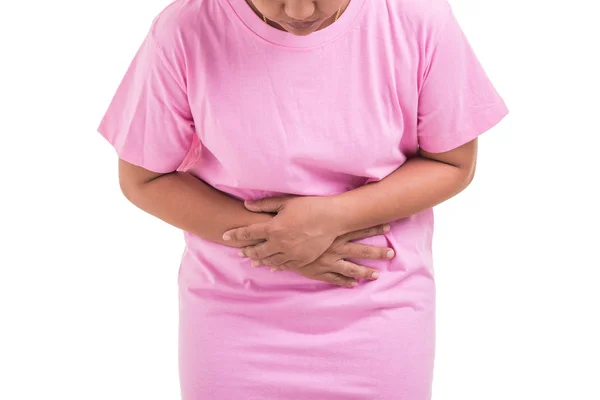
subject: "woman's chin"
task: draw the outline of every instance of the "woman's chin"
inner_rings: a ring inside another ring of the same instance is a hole
[[[306,36],[314,32],[318,29],[321,24],[317,23],[315,23],[312,25],[305,27],[296,27],[292,25],[284,23],[281,23],[280,26],[285,30],[290,33],[297,36]]]

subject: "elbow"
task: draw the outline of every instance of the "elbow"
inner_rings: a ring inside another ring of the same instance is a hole
[[[469,185],[473,182],[475,175],[476,170],[475,163],[468,171],[466,179],[467,185]]]
[[[122,160],[119,160],[118,175],[119,186],[122,193],[129,201],[135,204],[137,198],[139,198],[139,194],[145,183],[152,173],[132,164],[126,162]]]
[[[133,203],[146,184],[162,176],[168,174],[155,172],[130,163],[122,159],[119,159],[118,170],[119,183],[122,194],[130,201]]]
[[[119,178],[119,185],[121,192],[126,199],[131,203],[137,206],[142,192],[141,190],[142,188],[140,184],[134,182],[130,179],[124,179],[121,175]]]
[[[132,202],[135,197],[134,192],[134,186],[128,180],[124,179],[121,177],[119,177],[119,185],[121,192],[124,196],[125,198],[131,202]]]
[[[474,161],[471,165],[465,166],[464,166],[460,169],[463,171],[462,178],[463,176],[462,181],[463,189],[464,189],[470,185],[473,181],[475,176],[476,168],[476,162]]]

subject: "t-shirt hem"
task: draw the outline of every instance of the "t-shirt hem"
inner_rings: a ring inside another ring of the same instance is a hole
[[[162,174],[167,173],[174,172],[177,167],[174,168],[166,167],[162,164],[161,165],[152,163],[147,161],[141,156],[129,152],[121,145],[116,140],[119,135],[111,135],[108,129],[101,123],[96,130],[113,148],[119,158],[131,164],[135,165],[153,172]]]
[[[473,122],[469,128],[464,130],[458,135],[448,138],[442,138],[437,140],[433,137],[427,137],[423,140],[426,144],[419,143],[419,147],[428,152],[433,153],[441,153],[450,151],[459,147],[471,141],[492,128],[500,122],[509,112],[505,103],[502,101],[492,106],[487,108],[473,118]]]

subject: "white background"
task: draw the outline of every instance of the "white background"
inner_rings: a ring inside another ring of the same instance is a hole
[[[177,367],[177,271],[183,248],[183,234],[127,202],[118,189],[115,151],[94,131],[152,19],[170,0],[2,1],[0,5],[0,156],[1,178],[0,319],[0,398],[8,400],[37,399],[83,400],[179,399]],[[593,381],[600,373],[599,209],[600,205],[598,156],[600,101],[600,27],[591,1],[453,0],[454,10],[486,70],[512,112],[502,123],[481,137],[477,178],[466,191],[436,209],[435,260],[438,290],[438,321],[434,400],[600,399],[600,389]]]

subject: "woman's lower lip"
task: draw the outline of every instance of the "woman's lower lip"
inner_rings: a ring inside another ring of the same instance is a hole
[[[316,24],[317,21],[311,21],[307,22],[301,22],[285,23],[295,29],[300,30],[307,29],[311,27]]]

